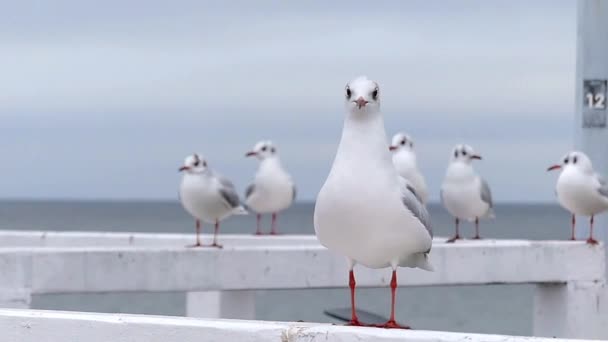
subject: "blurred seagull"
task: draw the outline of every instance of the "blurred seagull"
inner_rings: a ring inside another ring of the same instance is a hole
[[[219,229],[220,221],[234,214],[247,214],[247,212],[240,203],[239,197],[233,184],[227,179],[209,169],[207,161],[200,154],[194,154],[185,158],[184,165],[179,168],[183,175],[179,190],[179,197],[183,207],[196,219],[196,243],[191,247],[198,247],[202,246],[200,241],[201,221],[208,223],[213,223],[215,226],[213,242],[210,246],[221,248],[222,246],[217,243],[217,236]]]
[[[474,221],[476,234],[472,239],[480,239],[479,230],[479,218],[494,218],[493,204],[491,192],[488,183],[477,174],[473,168],[472,163],[473,160],[481,160],[482,158],[476,154],[471,146],[467,145],[458,145],[453,148],[451,159],[441,189],[441,201],[450,214],[455,217],[455,236],[446,241],[449,243],[461,238],[459,232],[459,224],[460,220],[465,220]]]
[[[571,240],[575,240],[575,215],[590,216],[590,233],[587,243],[592,244],[598,243],[593,237],[593,232],[594,216],[604,211],[608,210],[608,185],[604,179],[594,171],[591,161],[587,155],[582,152],[577,151],[573,151],[564,156],[561,163],[549,167],[547,171],[557,170],[561,170],[556,186],[556,192],[559,204],[572,214],[571,227],[572,233]]]
[[[246,154],[247,157],[257,157],[260,161],[253,183],[247,187],[245,195],[245,203],[247,207],[257,213],[256,219],[257,223],[256,228],[256,235],[261,235],[261,215],[265,213],[272,213],[272,219],[270,235],[277,235],[276,222],[278,212],[287,209],[293,202],[296,196],[296,188],[289,175],[282,166],[278,154],[277,149],[271,141],[260,141],[254,146],[253,150]]]
[[[409,135],[400,132],[394,135],[392,139],[392,143],[389,148],[392,153],[392,161],[399,174],[410,182],[416,192],[416,193],[423,203],[426,204],[428,200],[428,192],[426,183],[424,178],[417,166],[417,158],[414,149],[414,143],[412,139]]]

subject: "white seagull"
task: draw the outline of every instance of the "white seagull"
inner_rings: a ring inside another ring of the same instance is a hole
[[[473,239],[480,239],[479,230],[479,218],[494,218],[492,195],[488,183],[477,174],[473,168],[472,161],[482,159],[479,155],[475,153],[472,147],[468,145],[458,145],[453,148],[450,162],[441,188],[441,201],[449,213],[455,217],[455,236],[445,242],[449,243],[461,238],[459,232],[459,224],[460,220],[465,220],[474,221],[476,234]]]
[[[426,183],[424,178],[417,166],[417,158],[414,149],[414,143],[412,139],[409,135],[400,132],[394,135],[392,139],[392,143],[389,148],[392,153],[392,161],[399,174],[410,182],[418,196],[425,205],[428,200],[428,192]]]
[[[260,160],[260,164],[255,176],[253,183],[247,187],[245,195],[245,202],[246,206],[257,213],[256,235],[262,235],[260,224],[262,214],[267,213],[272,213],[271,235],[277,234],[276,223],[278,212],[287,209],[293,202],[296,196],[296,188],[290,176],[282,166],[278,154],[277,149],[272,142],[267,140],[258,142],[254,147],[253,150],[246,153],[247,157],[255,156]]]
[[[592,244],[597,244],[597,242],[593,237],[593,232],[594,216],[604,211],[608,210],[608,185],[604,179],[594,171],[591,160],[583,152],[573,151],[564,156],[561,163],[549,167],[548,171],[560,169],[561,171],[556,184],[556,192],[559,204],[572,214],[572,234],[571,239],[575,241],[575,215],[590,216],[590,233],[587,243]]]
[[[234,214],[247,214],[247,211],[241,206],[239,198],[234,186],[230,181],[209,169],[207,162],[200,154],[194,154],[185,158],[184,165],[179,168],[183,175],[179,190],[179,197],[182,204],[186,211],[194,217],[196,221],[196,243],[191,247],[198,247],[202,246],[200,241],[201,221],[208,223],[213,223],[215,226],[213,242],[210,246],[221,248],[222,246],[217,243],[217,237],[220,221]]]
[[[314,225],[317,237],[322,245],[347,257],[349,265],[349,286],[351,290],[351,325],[361,325],[356,315],[355,300],[355,279],[353,269],[357,262],[371,268],[392,267],[391,291],[392,301],[390,320],[382,327],[393,328],[407,328],[395,322],[395,296],[397,284],[396,268],[400,266],[433,270],[427,258],[432,244],[432,234],[429,217],[425,207],[417,198],[405,181],[398,174],[392,163],[382,115],[380,111],[380,91],[377,83],[364,77],[360,77],[348,83],[345,90],[345,106],[347,111],[340,143],[330,172],[317,198],[314,214]]]

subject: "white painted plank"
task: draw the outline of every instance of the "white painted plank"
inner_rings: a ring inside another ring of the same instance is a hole
[[[493,342],[564,342],[570,340],[522,337],[499,335],[489,335],[428,331],[412,331],[339,326],[325,324],[289,323],[225,320],[209,320],[188,318],[68,312],[0,309],[0,327],[3,342],[56,342],[77,341],[100,342],[155,342],[178,341],[182,342],[219,341],[233,341],[252,342],[271,341],[296,342],[339,341],[343,342],[358,341],[391,342],[395,341],[430,342],[480,341]]]
[[[33,294],[55,293],[130,291],[198,291],[346,287],[347,269],[345,259],[318,245],[288,246],[227,246],[223,250],[149,247],[19,248],[0,248],[0,288],[31,288]],[[430,258],[437,271],[433,272],[403,268],[399,270],[399,283],[403,286],[511,283],[563,283],[569,281],[604,281],[604,245],[590,246],[582,242],[548,241],[484,240],[452,244],[435,244]],[[364,287],[387,286],[390,276],[388,269],[372,270],[358,265],[356,272],[358,286]]]
[[[0,248],[7,247],[29,246],[34,247],[81,247],[90,246],[94,247],[105,246],[154,246],[181,247],[192,244],[195,240],[195,234],[145,233],[118,232],[48,231],[18,231],[2,230],[0,234]],[[261,236],[237,234],[221,234],[219,238],[221,243],[227,245],[285,245],[318,244],[316,237],[312,235],[291,235]],[[201,237],[204,242],[212,240],[212,235],[204,234]]]

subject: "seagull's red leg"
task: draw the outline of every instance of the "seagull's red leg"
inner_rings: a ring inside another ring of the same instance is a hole
[[[278,232],[276,230],[276,223],[277,215],[278,214],[274,213],[272,215],[271,227],[271,231],[270,234],[273,235],[278,235]]]
[[[258,213],[256,216],[256,230],[255,235],[262,235],[261,228],[261,214]]]
[[[360,322],[358,318],[356,313],[355,300],[355,290],[356,284],[355,280],[354,271],[351,269],[349,272],[349,284],[351,295],[351,319],[347,324],[347,325],[354,326],[363,326]]]
[[[456,232],[455,236],[447,240],[446,243],[452,243],[456,241],[458,239],[460,239],[459,230],[459,219],[457,218],[455,218],[455,228]]]
[[[590,219],[590,234],[588,240],[587,238],[587,243],[593,245],[598,244],[598,241],[593,238],[593,232],[594,216],[592,215]]]
[[[575,229],[576,219],[574,214],[572,214],[571,223],[571,240],[575,241],[576,240],[575,233]]]
[[[479,234],[479,219],[480,218],[476,217],[475,222],[475,229],[476,235],[472,238],[477,240],[481,239],[480,235]]]
[[[396,270],[392,270],[392,276],[390,285],[391,291],[391,312],[389,320],[385,324],[379,327],[387,328],[410,329],[410,327],[405,325],[401,325],[396,322],[395,317],[396,295],[397,283],[397,279]]]
[[[200,241],[200,237],[201,225],[200,220],[197,219],[195,222],[196,224],[196,243],[193,245],[189,245],[186,247],[202,247],[202,245]]]
[[[214,232],[213,242],[211,246],[214,247],[219,248],[223,248],[223,246],[218,244],[217,241],[217,237],[219,229],[219,220],[216,220]]]

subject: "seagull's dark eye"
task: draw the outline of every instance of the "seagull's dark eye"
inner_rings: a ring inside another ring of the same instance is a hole
[[[574,156],[572,162],[574,164],[578,163],[577,162],[577,158],[578,157]]]
[[[406,144],[406,140],[402,140],[401,143],[401,145],[405,145]]]
[[[463,148],[462,153],[462,155],[465,156],[467,155],[466,149],[465,151]]]
[[[346,90],[346,98],[349,99],[351,98],[352,94],[352,93],[349,87],[347,85]]]
[[[454,157],[457,158],[459,154],[458,150],[455,150],[454,153]]]
[[[261,151],[266,151],[267,149],[266,145],[265,147],[264,145],[261,149]]]
[[[196,167],[198,167],[200,164],[199,160],[197,160],[192,164]]]
[[[372,93],[372,98],[375,100],[377,100],[379,91],[380,90],[376,87]]]
[[[569,163],[569,158],[565,158],[564,163],[567,164]]]

